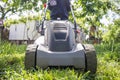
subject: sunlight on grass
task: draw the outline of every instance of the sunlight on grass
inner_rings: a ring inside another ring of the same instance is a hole
[[[95,74],[89,74],[89,72],[84,73],[79,71],[80,70],[76,70],[73,68],[67,68],[63,69],[59,68],[48,68],[44,70],[42,69],[35,70],[35,69],[26,70],[24,67],[24,59],[25,55],[26,45],[17,45],[11,44],[7,42],[6,43],[2,43],[2,45],[0,47],[0,80],[25,80],[23,79],[32,80],[94,80],[120,80],[120,75],[119,77],[120,71],[120,69],[119,54],[115,51],[116,52],[112,52],[106,49],[103,48],[106,47],[102,45],[98,45],[94,46],[96,47],[98,62],[97,73]]]

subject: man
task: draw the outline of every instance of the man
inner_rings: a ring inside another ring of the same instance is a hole
[[[49,8],[51,12],[51,16],[50,14],[52,20],[57,20],[57,18],[60,18],[62,20],[68,20],[68,17],[70,9],[70,1],[68,0],[49,0],[48,4],[48,8]]]

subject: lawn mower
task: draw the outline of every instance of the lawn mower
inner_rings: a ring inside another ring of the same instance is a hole
[[[44,17],[41,26],[42,24],[41,31],[41,35],[33,44],[29,44],[27,47],[25,55],[25,67],[26,69],[39,67],[44,69],[45,68],[52,66],[58,66],[62,67],[63,66],[73,66],[74,68],[81,69],[85,71],[91,71],[89,72],[94,73],[96,72],[97,64],[96,52],[93,45],[91,44],[85,44],[76,42],[76,38],[78,37],[76,31],[77,27],[73,10],[71,5],[71,10],[73,17],[74,21],[74,25],[73,23],[67,20],[63,20],[57,19],[59,20],[52,20],[46,21],[45,19],[45,15]],[[45,13],[44,13],[46,16],[46,11],[47,7],[46,5]]]

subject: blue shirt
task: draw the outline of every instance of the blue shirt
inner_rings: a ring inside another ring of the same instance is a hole
[[[49,8],[51,12],[51,16],[50,14],[52,20],[56,20],[57,18],[61,18],[61,20],[67,20],[68,19],[68,15],[70,10],[70,1],[68,0],[49,0],[48,4],[48,8]]]

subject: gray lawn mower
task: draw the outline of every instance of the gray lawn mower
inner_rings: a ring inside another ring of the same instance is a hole
[[[76,38],[78,37],[76,31],[77,28],[75,19],[72,7],[71,5],[71,10],[74,20],[74,24],[67,20],[52,20],[46,21],[44,16],[41,26],[42,35],[32,44],[28,45],[27,48],[25,56],[25,67],[26,69],[39,67],[42,68],[46,68],[52,66],[72,66],[78,69],[81,69],[85,71],[90,71],[91,73],[95,73],[96,71],[97,66],[97,62],[96,53],[93,45],[91,44],[84,44],[76,42]],[[46,16],[46,11],[48,6],[47,5],[44,13]]]

